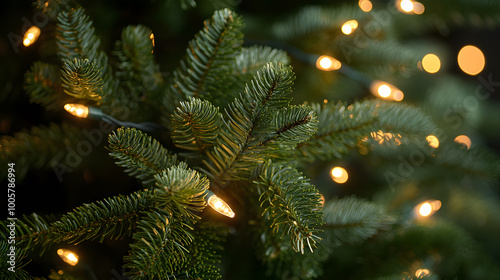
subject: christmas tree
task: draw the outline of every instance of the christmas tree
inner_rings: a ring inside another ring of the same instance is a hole
[[[490,1],[355,1],[291,3],[283,1],[175,1],[83,3],[67,0],[35,1],[34,8],[12,3],[7,34],[10,55],[3,66],[2,115],[0,145],[0,178],[7,191],[7,214],[1,222],[1,279],[464,279],[495,279],[500,273],[498,178],[500,163],[497,152],[499,106],[494,94],[499,84],[480,47],[456,39],[487,30],[491,35],[500,20],[500,5]]]

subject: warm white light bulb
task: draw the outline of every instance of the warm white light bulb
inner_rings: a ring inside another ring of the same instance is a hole
[[[421,203],[414,208],[415,213],[417,218],[424,218],[432,215],[441,208],[441,201],[437,200],[428,200]]]
[[[437,137],[433,135],[428,135],[426,138],[427,142],[428,140],[429,146],[430,146],[434,148],[438,148],[439,146],[439,141]]]
[[[358,22],[355,20],[349,20],[342,25],[341,30],[344,34],[348,35],[352,33],[358,26]]]
[[[39,37],[41,33],[41,31],[37,26],[33,26],[29,28],[24,35],[23,40],[23,45],[27,47],[31,45],[36,42],[36,41]]]
[[[331,176],[333,180],[337,183],[341,184],[345,183],[348,179],[348,174],[346,170],[344,168],[340,167],[333,167],[331,171]]]
[[[61,258],[62,260],[71,265],[74,266],[78,263],[79,260],[77,255],[73,252],[69,250],[65,249],[59,249],[58,248],[57,253]]]
[[[341,62],[331,56],[323,55],[319,57],[316,62],[316,67],[321,70],[326,71],[330,71],[337,70],[341,68]]]
[[[85,118],[87,117],[89,113],[89,109],[87,106],[79,104],[69,103],[64,106],[64,109],[71,114],[77,117]]]
[[[402,10],[406,12],[410,12],[413,11],[414,7],[413,2],[410,0],[403,0],[400,2],[400,6]]]
[[[235,214],[232,210],[227,203],[217,196],[215,194],[211,193],[208,198],[207,203],[210,206],[216,211],[221,214],[226,216],[232,218],[236,215]]]

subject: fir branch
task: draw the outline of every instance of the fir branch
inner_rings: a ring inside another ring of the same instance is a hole
[[[36,214],[24,215],[21,219],[16,220],[15,225],[16,246],[26,251],[31,250],[36,247],[41,247],[40,254],[42,254],[47,247],[51,245],[54,239],[54,229],[50,225],[51,222],[56,219],[50,217],[44,218]],[[8,221],[0,221],[0,227],[3,231],[0,235],[4,240],[8,240],[8,235],[10,230],[7,226],[12,223]]]
[[[281,64],[288,65],[290,61],[288,56],[286,52],[282,50],[272,48],[268,46],[264,46],[254,45],[256,46],[245,47],[241,49],[241,50],[235,58],[234,63],[233,70],[233,74],[242,75],[249,74],[253,76],[255,74],[270,62],[280,63]]]
[[[68,60],[64,62],[61,79],[63,83],[62,84],[65,93],[74,97],[84,99],[89,99],[97,102],[101,100],[103,95],[102,88],[103,88],[103,84],[100,71],[94,63],[92,63],[87,59],[79,59],[75,58],[74,60]]]
[[[102,103],[110,102],[117,97],[115,94],[117,85],[113,79],[110,67],[108,65],[108,58],[104,52],[100,49],[100,40],[95,34],[94,28],[90,19],[84,13],[84,9],[81,8],[67,12],[61,12],[58,17],[57,35],[56,36],[59,50],[58,54],[62,62],[71,61],[76,58],[81,59],[86,59],[95,64],[95,68],[99,70],[102,81]]]
[[[172,117],[173,128],[172,139],[177,147],[189,150],[203,152],[214,145],[218,136],[222,117],[218,109],[209,102],[205,100],[203,101],[197,98],[193,98],[186,102],[180,102],[179,106]]]
[[[121,195],[106,199],[93,203],[81,206],[63,216],[60,220],[53,223],[52,225],[58,238],[52,242],[58,242],[65,241],[70,243],[77,244],[83,241],[98,239],[100,243],[105,239],[118,239],[131,233],[135,227],[135,224],[138,219],[139,212],[148,210],[152,208],[155,200],[149,191],[140,191],[127,196]]]
[[[154,182],[154,175],[165,169],[170,167],[177,162],[177,156],[171,153],[163,147],[157,140],[134,128],[119,128],[117,131],[110,134],[108,140],[110,146],[106,148],[110,151],[109,155],[118,160],[116,164],[126,168],[126,172],[140,180],[145,186]]]
[[[364,201],[353,197],[340,199],[331,201],[324,206],[324,219],[325,223],[324,228],[327,239],[334,246],[338,246],[344,243],[350,243],[362,241],[374,235],[380,230],[388,229],[395,221],[393,217],[387,214],[384,208],[373,203]]]
[[[56,169],[56,159],[64,157],[68,151],[66,147],[76,143],[82,135],[78,128],[65,123],[59,125],[51,124],[48,126],[37,126],[33,127],[28,131],[18,132],[11,136],[6,136],[0,137],[0,161],[4,167],[9,163],[16,163],[16,177],[18,181],[22,180],[26,173],[30,168],[37,169],[51,166]],[[6,174],[7,170],[3,169],[0,173],[0,180],[2,180]]]
[[[187,234],[186,230],[179,225],[175,225],[175,220],[169,212],[158,208],[153,210],[155,211],[142,213],[142,219],[137,222],[137,231],[133,235],[134,243],[130,244],[130,248],[129,255],[124,257],[124,267],[130,270],[125,274],[132,279],[162,279],[175,278],[174,274],[175,264],[185,260],[187,251],[186,246],[192,241],[192,237]]]
[[[181,164],[170,168],[154,176],[156,182],[155,195],[159,201],[158,206],[166,209],[184,217],[189,217],[189,220],[197,219],[199,217],[192,212],[201,212],[206,205],[204,198],[211,182],[203,175],[195,171],[190,169],[185,164]]]
[[[159,71],[159,67],[154,60],[152,39],[153,33],[149,28],[141,25],[135,26],[128,26],[122,30],[121,41],[116,42],[113,54],[118,58],[117,69],[115,73],[116,77],[120,80],[120,86],[124,91],[125,97],[137,102],[144,100],[152,103],[157,98],[152,93],[163,84],[163,79]]]
[[[30,95],[30,102],[39,104],[43,106],[48,110],[62,110],[63,106],[71,100],[65,95],[61,86],[60,73],[57,66],[41,62],[36,62],[31,66],[30,70],[25,73],[23,89]]]
[[[250,172],[251,168],[264,161],[266,156],[263,152],[265,147],[261,144],[273,137],[272,124],[277,110],[289,104],[290,100],[287,96],[290,92],[294,76],[290,68],[279,64],[270,63],[262,69],[246,87],[244,93],[230,105],[226,112],[229,120],[225,120],[215,146],[213,150],[207,153],[209,160],[203,160],[208,169],[209,176],[218,180],[225,180],[232,177],[237,177],[242,174]]]
[[[187,256],[187,260],[182,263],[176,271],[186,271],[191,278],[198,279],[214,280],[223,278],[222,277],[220,269],[217,265],[221,262],[221,256],[223,249],[222,245],[226,238],[228,232],[226,227],[219,225],[205,222],[197,224],[195,228],[193,242],[190,243],[188,247],[189,254]]]
[[[242,42],[242,34],[240,30],[242,26],[241,18],[228,9],[216,11],[210,20],[205,21],[205,27],[190,42],[185,57],[181,62],[180,67],[174,72],[163,103],[165,107],[169,109],[167,113],[171,114],[178,100],[185,100],[190,96],[195,97],[206,98],[214,102],[219,102],[224,90],[228,86],[224,79],[230,76],[232,71],[231,66],[234,60],[235,56],[240,50]],[[169,119],[170,115],[165,115],[167,123]]]
[[[304,246],[306,242],[311,252],[316,247],[315,243],[321,239],[317,235],[320,231],[322,211],[320,210],[320,195],[314,186],[296,170],[290,167],[274,165],[269,161],[261,168],[259,180],[254,182],[259,186],[261,206],[263,210],[263,215],[267,215],[272,222],[273,231],[290,237],[292,248],[296,251],[304,253]]]
[[[179,275],[175,270],[176,264],[186,260],[187,246],[194,240],[191,233],[194,224],[199,218],[194,212],[202,211],[206,204],[204,198],[209,186],[209,179],[195,171],[188,169],[182,164],[170,168],[155,176],[157,183],[154,192],[154,197],[157,202],[153,211],[145,213],[143,218],[137,223],[138,230],[133,236],[134,242],[131,246],[130,255],[124,258],[126,263],[124,267],[131,269],[128,275],[136,279],[162,278]]]
[[[23,268],[28,263],[25,261],[26,255],[26,250],[19,246],[14,246],[15,250],[11,252],[12,244],[7,243],[7,239],[2,239],[0,242],[0,279],[32,280],[32,278]],[[10,255],[14,254],[13,259]],[[14,263],[9,263],[12,261]]]
[[[334,157],[340,157],[358,144],[361,139],[369,137],[371,132],[375,132],[381,130],[385,133],[399,134],[403,137],[411,137],[417,135],[424,138],[428,135],[435,131],[436,127],[430,118],[417,108],[402,104],[393,102],[377,100],[366,100],[347,106],[340,103],[336,104],[328,104],[324,105],[314,104],[313,107],[318,117],[318,131],[309,141],[302,143],[297,146],[302,155],[311,160],[316,159],[328,160]]]

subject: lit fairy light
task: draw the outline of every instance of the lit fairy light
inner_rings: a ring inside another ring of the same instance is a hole
[[[437,200],[428,200],[421,203],[414,208],[415,216],[418,218],[423,218],[428,217],[432,215],[441,208],[441,201]]]
[[[408,13],[413,11],[414,7],[414,5],[412,1],[410,0],[402,0],[399,4],[401,10]]]
[[[419,15],[423,14],[425,10],[425,6],[422,3],[415,1],[413,3],[413,12],[418,15]]]
[[[429,275],[430,273],[431,272],[427,269],[419,269],[415,272],[415,276],[418,278],[422,278]]]
[[[358,22],[355,20],[349,20],[342,25],[341,30],[344,34],[348,35],[352,33],[358,26]]]
[[[84,118],[86,118],[87,117],[89,113],[89,109],[87,106],[79,104],[70,103],[65,105],[64,104],[64,109],[71,114],[77,117]]]
[[[428,140],[429,146],[430,146],[434,148],[438,148],[439,146],[439,141],[437,137],[433,135],[428,135],[426,138],[427,142]]]
[[[363,12],[368,12],[372,10],[373,6],[373,4],[368,0],[360,0],[358,3],[358,4],[360,8]]]
[[[397,101],[402,101],[404,98],[404,93],[399,89],[393,85],[382,81],[377,80],[372,82],[370,86],[370,92],[375,96],[383,99]]]
[[[464,145],[468,148],[466,149],[470,149],[472,143],[470,138],[468,136],[464,135],[458,135],[454,140],[454,142]]]
[[[207,197],[207,204],[212,208],[219,213],[228,217],[232,218],[236,215],[235,214],[226,202],[211,192],[209,190],[209,193]]]
[[[341,68],[341,62],[334,58],[330,56],[325,55],[321,55],[316,61],[316,67],[321,70],[326,71],[330,71],[337,70]]]
[[[438,56],[434,54],[431,53],[424,56],[421,63],[424,70],[429,73],[436,73],[440,70],[441,66],[441,62]]]
[[[77,255],[73,252],[69,250],[65,249],[59,249],[58,248],[57,253],[61,258],[64,261],[72,266],[74,266],[78,263],[79,259]]]
[[[462,48],[459,52],[457,58],[458,64],[461,70],[465,73],[469,75],[476,75],[480,73],[484,69],[485,65],[485,58],[483,53],[478,47],[471,45],[467,45]]]
[[[26,48],[36,42],[39,37],[41,33],[41,31],[37,26],[33,26],[29,28],[24,35],[23,40],[23,44]]]
[[[346,170],[344,168],[340,167],[333,167],[330,173],[333,180],[337,183],[341,184],[345,183],[348,179],[348,174]]]

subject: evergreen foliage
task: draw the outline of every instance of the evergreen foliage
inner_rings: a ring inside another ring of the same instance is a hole
[[[476,186],[495,183],[500,172],[500,159],[485,149],[460,145],[447,138],[453,130],[434,116],[450,106],[447,102],[466,95],[453,79],[435,83],[432,89],[448,97],[429,97],[427,112],[414,105],[362,97],[353,102],[333,102],[294,104],[292,100],[295,77],[287,52],[262,45],[243,47],[243,19],[229,8],[216,11],[189,43],[180,64],[165,79],[155,58],[153,30],[142,25],[125,26],[109,61],[90,19],[76,2],[65,0],[48,0],[34,4],[56,23],[57,54],[60,64],[35,62],[25,76],[24,87],[32,102],[54,111],[73,101],[99,106],[105,113],[126,121],[144,120],[160,122],[168,128],[150,135],[136,128],[120,127],[108,135],[108,154],[132,179],[122,176],[137,190],[112,195],[77,207],[61,216],[32,214],[19,217],[15,226],[16,278],[33,279],[25,269],[35,253],[48,255],[54,245],[120,242],[129,247],[121,265],[129,279],[211,279],[251,277],[257,279],[313,279],[321,277],[342,277],[348,279],[427,279],[452,278],[458,275],[468,279],[494,279],[500,272],[494,260],[482,251],[473,235],[480,219],[490,228],[498,229],[497,206],[493,191]],[[350,18],[366,26],[377,21],[376,14],[361,12],[357,6],[317,7],[294,8],[295,15],[269,23],[271,36],[293,44],[311,53],[332,53],[369,77],[398,77],[412,74],[420,55],[398,40],[398,16],[394,15],[360,47],[355,36],[341,36],[339,27]],[[36,126],[27,131],[0,137],[0,162],[4,166],[15,161],[16,181],[21,182],[30,169],[55,167],[85,132],[67,123]],[[323,169],[330,164],[351,163],[358,177],[343,188],[325,181]],[[449,205],[441,218],[416,219],[414,207],[428,196],[435,196]],[[8,264],[10,220],[2,220],[0,224],[1,279],[9,279]],[[234,210],[236,219],[230,220],[205,210],[210,191],[223,198]],[[236,244],[238,257],[251,269],[255,260],[261,261],[251,273],[233,259],[235,251],[227,245]],[[202,1],[175,0],[183,9],[194,8]],[[79,279],[71,274],[52,272],[48,279]],[[439,135],[440,147],[429,147],[427,135]],[[419,277],[415,272],[420,267],[431,268],[431,275]],[[414,156],[417,151],[422,155],[418,163],[400,162]],[[486,1],[473,4],[474,11],[482,9]],[[471,128],[472,124],[464,121],[459,128]],[[455,221],[449,222],[442,217],[455,215]],[[225,262],[239,264],[236,268],[227,266]],[[6,171],[1,171],[0,178],[7,178]],[[90,181],[88,174],[83,173],[83,180]],[[478,193],[490,191],[489,198]],[[105,174],[111,179],[117,179],[115,174]],[[214,7],[224,1],[211,1]]]

